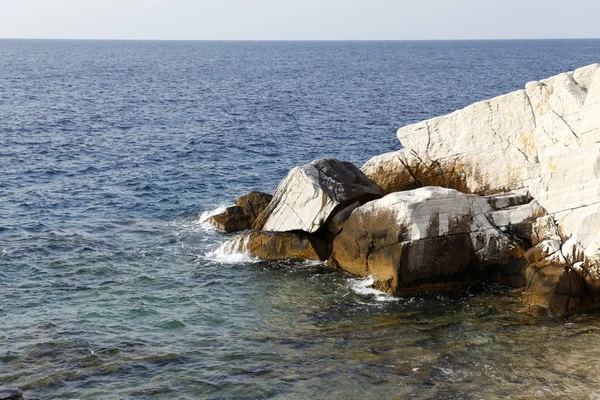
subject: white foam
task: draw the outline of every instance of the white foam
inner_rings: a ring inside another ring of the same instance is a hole
[[[209,260],[224,264],[251,263],[258,262],[259,260],[250,256],[250,255],[245,252],[248,243],[249,237],[247,236],[242,240],[234,238],[222,244],[214,250],[206,253],[205,258]]]
[[[220,214],[224,212],[228,206],[221,205],[214,209],[205,211],[201,213],[198,220],[195,224],[203,230],[206,231],[214,231],[218,229],[215,226],[206,221],[211,217]]]
[[[373,277],[369,275],[369,277],[362,279],[359,278],[349,279],[349,284],[351,289],[356,293],[362,296],[370,297],[377,301],[387,302],[392,301],[398,301],[399,299],[379,290],[372,288],[374,281]]]

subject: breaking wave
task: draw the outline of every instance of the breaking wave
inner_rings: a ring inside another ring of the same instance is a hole
[[[368,297],[373,299],[377,301],[388,302],[398,301],[399,299],[379,290],[372,287],[374,280],[372,276],[365,278],[352,278],[348,279],[350,288],[356,293],[362,296]]]
[[[208,260],[224,264],[249,263],[259,262],[259,260],[250,256],[246,251],[248,243],[249,237],[236,237],[227,241],[214,250],[206,253],[205,258]]]

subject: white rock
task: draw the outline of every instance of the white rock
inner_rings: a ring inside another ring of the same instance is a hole
[[[470,220],[471,210],[468,196],[455,190],[438,187],[426,187],[415,190],[392,193],[378,200],[370,202],[360,207],[360,212],[365,215],[377,215],[383,213],[394,213],[396,226],[403,231],[403,241],[414,241],[430,237],[444,236],[449,234],[468,233],[470,229]]]
[[[523,285],[524,272],[521,260],[524,250],[517,241],[494,224],[490,214],[499,212],[489,204],[498,204],[487,198],[439,187],[424,187],[418,189],[392,193],[378,200],[372,201],[354,210],[333,243],[333,250],[330,261],[333,265],[360,276],[372,275],[378,288],[397,295],[407,295],[425,290],[452,290],[461,285],[471,283],[470,278],[480,279],[488,274]],[[507,225],[536,221],[526,213],[506,213],[506,217],[513,215],[517,217],[516,221],[503,220]]]
[[[335,213],[341,209],[357,201],[361,204],[380,197],[384,194],[382,189],[369,179],[353,164],[332,159],[320,159],[301,167],[297,167],[291,170],[286,178],[279,184],[269,205],[259,216],[254,225],[254,229],[275,232],[298,231],[313,233],[328,223]]]
[[[462,192],[489,194],[525,188],[556,222],[562,237],[570,239],[583,249],[589,259],[600,271],[600,254],[596,256],[596,236],[600,230],[600,217],[600,203],[600,65],[594,64],[537,82],[528,82],[525,88],[490,100],[477,103],[455,112],[401,128],[396,133],[404,148],[398,152],[397,158],[410,159],[409,165],[403,165],[395,174],[405,179],[408,169],[418,182],[423,175],[431,185],[433,172],[437,170],[439,185],[454,187],[463,185]],[[368,161],[363,168],[369,177],[377,171],[380,177],[384,171],[394,171],[394,156],[388,155]],[[449,181],[447,176],[461,177]]]
[[[563,244],[561,248],[561,252],[568,264],[573,265],[584,260],[584,250],[578,242],[575,237],[571,237],[566,241]]]

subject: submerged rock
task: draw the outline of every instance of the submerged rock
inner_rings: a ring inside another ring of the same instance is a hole
[[[22,399],[23,393],[20,389],[14,388],[0,388],[0,400],[18,399]]]
[[[503,232],[503,226],[494,224],[494,205],[498,206],[500,200],[464,194],[455,190],[438,187],[425,187],[409,191],[393,193],[357,208],[343,226],[341,233],[334,240],[329,264],[359,276],[373,276],[374,287],[393,295],[404,296],[429,291],[448,291],[463,288],[489,278],[524,285],[525,264],[522,259],[527,246],[510,234]],[[520,216],[516,223],[525,223],[527,213],[506,213],[505,218],[515,215]],[[504,227],[510,226],[514,221],[503,219]],[[520,207],[531,208],[527,202]],[[536,220],[532,216],[530,224]]]
[[[299,231],[314,233],[326,226],[338,211],[356,202],[363,204],[371,200],[382,197],[384,193],[380,187],[368,178],[352,163],[339,161],[335,159],[319,159],[301,167],[297,167],[291,170],[287,176],[278,186],[271,202],[254,223],[254,229],[259,230],[276,232]]]
[[[570,267],[550,264],[540,267],[531,265],[527,269],[527,279],[528,285],[522,299],[529,305],[543,309],[551,316],[562,317],[597,308],[600,304],[600,297],[598,291],[592,283],[587,280],[577,271]]]
[[[242,253],[254,258],[259,258],[267,260],[280,260],[291,259],[323,261],[327,259],[329,254],[327,243],[323,240],[317,237],[303,233],[297,232],[276,232],[250,231],[241,234],[229,240],[220,247],[220,251],[229,254]]]
[[[240,197],[236,202],[235,206],[229,207],[222,213],[210,217],[206,220],[218,229],[225,232],[234,232],[251,229],[253,224],[257,217],[268,205],[272,198],[269,194],[253,191],[244,196]]]

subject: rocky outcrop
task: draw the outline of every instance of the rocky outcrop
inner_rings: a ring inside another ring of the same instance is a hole
[[[404,148],[396,152],[374,157],[360,169],[388,192],[432,185],[458,189],[462,192],[488,195],[524,188],[544,208],[556,223],[561,246],[568,246],[572,266],[581,263],[586,268],[585,272],[599,287],[600,268],[600,110],[600,65],[594,64],[541,81],[528,83],[525,88],[493,99],[477,103],[450,114],[400,128],[397,135]],[[554,249],[558,244],[554,242],[544,244]]]
[[[559,199],[553,196],[553,201],[537,198],[551,190],[554,182],[549,181],[549,172],[567,174],[581,155],[593,153],[586,150],[600,139],[600,76],[598,63],[538,82],[529,82],[525,89],[477,103],[450,114],[400,128],[396,135],[405,148],[397,152],[375,157],[363,166],[362,171],[388,191],[404,190],[411,185],[418,186],[436,185],[455,188],[464,192],[480,194],[499,193],[526,187],[549,212],[555,212],[551,205]],[[586,171],[585,175],[577,180],[578,186],[594,175],[588,165],[579,167],[579,172]],[[574,156],[573,152],[584,151]]]
[[[594,286],[585,280],[581,275],[571,268],[554,265],[549,265],[541,268],[531,266],[527,268],[526,277],[528,284],[522,299],[529,305],[526,309],[530,314],[537,316],[547,315],[557,317],[563,317],[595,309],[599,304],[597,291]]]
[[[323,240],[314,236],[297,232],[274,232],[250,231],[241,234],[224,243],[217,252],[228,254],[242,253],[254,258],[258,258],[266,260],[277,260],[294,259],[323,261],[327,259],[329,254],[327,243]]]
[[[492,196],[485,198],[439,187],[425,187],[409,191],[392,193],[379,200],[370,202],[354,210],[341,232],[334,240],[329,264],[359,276],[373,276],[375,287],[393,295],[404,296],[429,291],[446,291],[459,289],[489,279],[521,285],[525,284],[525,264],[522,258],[529,244],[510,233],[512,225],[523,227],[518,232],[527,231],[524,225],[533,223],[544,211],[523,192],[497,197]]]
[[[328,259],[329,264],[359,276],[373,276],[375,287],[393,295],[406,296],[428,291],[455,290],[486,280],[524,288],[523,299],[535,313],[563,316],[600,307],[600,129],[600,65],[595,64],[537,82],[529,82],[524,89],[474,104],[450,114],[400,128],[396,134],[405,148],[372,158],[359,170],[353,164],[331,159],[322,159],[292,170],[277,188],[272,200],[258,212],[239,203],[211,221],[226,231],[254,228],[222,245],[226,250],[271,260],[291,258],[318,260]]]
[[[215,226],[218,229],[225,232],[234,232],[251,229],[256,219],[260,213],[266,209],[272,198],[269,194],[253,191],[241,197],[236,201],[235,206],[229,207],[222,213],[210,217],[205,221]]]
[[[337,212],[354,203],[363,204],[371,200],[379,198],[385,193],[380,187],[368,178],[352,163],[339,161],[334,159],[319,159],[301,167],[297,167],[291,170],[285,179],[278,185],[271,203],[259,216],[254,224],[254,229],[275,232],[303,231],[309,233],[313,233],[325,228]]]

